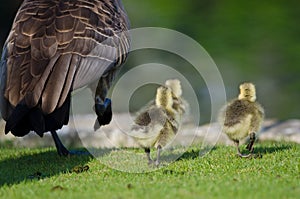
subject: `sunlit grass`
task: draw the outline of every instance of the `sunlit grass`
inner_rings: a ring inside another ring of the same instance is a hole
[[[54,148],[36,149],[15,149],[11,147],[2,147],[0,155],[0,198],[90,198],[95,197],[100,198],[244,198],[298,198],[300,194],[300,145],[288,143],[260,143],[255,145],[256,152],[261,154],[263,158],[242,159],[235,156],[235,147],[217,146],[205,156],[199,157],[199,146],[190,147],[178,160],[152,172],[138,173],[123,172],[110,168],[108,164],[119,162],[126,169],[135,167],[132,161],[140,161],[139,165],[143,167],[147,166],[145,158],[139,157],[135,159],[124,158],[126,153],[143,154],[142,150],[133,149],[111,150],[106,150],[98,159],[91,156],[63,157],[58,157]],[[81,172],[74,172],[74,168],[88,166],[89,169]],[[172,155],[167,153],[162,156]]]

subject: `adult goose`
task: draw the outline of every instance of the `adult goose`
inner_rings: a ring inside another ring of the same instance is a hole
[[[68,123],[69,117],[71,92],[99,80],[95,95],[95,108],[100,126],[107,124],[111,121],[111,101],[105,97],[116,73],[124,62],[129,51],[130,39],[128,32],[129,24],[128,18],[120,0],[24,0],[19,9],[14,20],[12,28],[4,45],[1,59],[0,72],[0,106],[2,117],[6,122],[5,133],[11,133],[16,136],[23,136],[34,130],[41,138],[45,132],[51,132],[59,155],[66,155],[70,153],[62,144],[56,132],[64,125]]]

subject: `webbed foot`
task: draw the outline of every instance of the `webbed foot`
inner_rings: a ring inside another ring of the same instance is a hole
[[[252,153],[251,150],[249,154],[242,154],[240,151],[239,144],[239,140],[233,140],[235,144],[237,151],[237,156],[241,157],[242,158],[248,158],[252,156]]]
[[[79,151],[73,150],[69,151],[62,143],[57,134],[56,131],[51,131],[51,134],[55,143],[55,144],[57,151],[57,152],[59,156],[63,156],[67,157],[65,156],[76,155],[90,155],[90,153],[86,151]]]
[[[247,154],[242,154],[238,152],[237,155],[242,158],[249,158],[253,156],[255,154],[251,153]]]

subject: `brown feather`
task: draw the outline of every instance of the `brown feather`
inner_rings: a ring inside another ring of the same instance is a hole
[[[125,12],[118,7],[119,1],[94,0],[90,1],[79,0],[67,1],[25,0],[19,10],[16,16],[13,27],[6,43],[8,49],[7,66],[7,77],[5,95],[11,105],[16,106],[23,98],[28,106],[36,106],[40,101],[43,112],[50,113],[56,108],[62,105],[70,90],[78,88],[98,79],[101,75],[105,71],[115,63],[121,64],[129,47],[129,41],[127,33],[117,40],[111,38],[120,32],[128,30],[128,23]],[[74,87],[71,86],[74,81]]]
[[[72,55],[71,54],[67,54],[60,57],[56,63],[55,67],[53,69],[43,92],[42,97],[42,110],[46,113],[50,114],[49,113],[53,112],[57,105],[62,92],[63,92],[64,83],[67,76],[68,71],[68,67],[63,67],[65,66],[69,66],[71,59]]]

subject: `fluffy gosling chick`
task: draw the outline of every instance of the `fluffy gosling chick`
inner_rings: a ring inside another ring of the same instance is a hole
[[[239,86],[240,92],[238,98],[233,100],[223,107],[220,114],[220,120],[222,127],[222,131],[235,143],[237,150],[237,154],[241,157],[250,157],[253,152],[253,146],[255,139],[256,133],[260,130],[261,126],[264,116],[264,111],[262,107],[256,100],[256,93],[255,86],[251,83],[244,83]],[[243,139],[248,136],[250,137],[250,141],[246,148],[249,150],[249,154],[245,155],[240,153],[239,145],[239,141]]]
[[[173,108],[174,103],[172,90],[168,87],[162,86],[157,89],[155,100],[155,104],[151,105],[142,112],[138,114],[135,120],[133,125],[131,134],[139,145],[144,148],[147,156],[148,162],[150,164],[154,163],[157,167],[160,163],[160,155],[162,147],[166,146],[169,142],[176,134],[179,127],[181,117],[180,113]],[[154,146],[157,150],[157,157],[156,161],[153,161],[150,156],[150,148]]]

